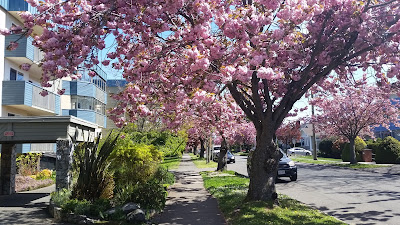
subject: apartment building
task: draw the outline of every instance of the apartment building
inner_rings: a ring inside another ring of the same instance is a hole
[[[37,48],[32,45],[33,37],[21,37],[18,35],[0,36],[0,79],[1,83],[0,88],[0,117],[19,116],[64,116],[71,115],[88,121],[97,125],[99,130],[106,127],[106,120],[105,107],[107,103],[106,83],[107,77],[105,73],[98,66],[95,70],[99,76],[93,78],[89,76],[84,72],[80,80],[71,80],[66,79],[53,81],[52,87],[46,88],[40,87],[40,79],[42,71],[38,64],[42,58],[42,52]],[[22,26],[22,20],[18,13],[25,11],[35,13],[35,8],[31,7],[25,0],[0,0],[0,28],[10,28],[13,24]],[[17,153],[36,152],[55,152],[55,144],[24,144],[17,147]],[[13,51],[8,51],[6,48],[11,41],[16,41],[18,39],[19,47]],[[31,65],[30,71],[25,71],[20,68],[23,63],[27,63]],[[65,95],[57,95],[57,89],[65,89]],[[44,97],[39,94],[43,89],[47,90],[49,94]],[[37,26],[35,33],[40,34],[43,30]]]

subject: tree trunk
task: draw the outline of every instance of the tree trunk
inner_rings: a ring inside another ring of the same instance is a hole
[[[204,158],[204,153],[205,149],[204,144],[204,139],[203,138],[199,138],[201,147],[200,150],[199,156],[201,159]]]
[[[227,144],[225,138],[223,138],[221,145],[221,147],[218,158],[218,162],[217,171],[223,171],[227,170]]]
[[[261,131],[257,130],[256,143],[256,150],[252,153],[251,162],[251,168],[249,188],[247,195],[246,200],[257,200],[266,201],[275,200],[277,196],[276,194],[275,183],[280,156],[279,152],[276,145],[274,141],[274,132],[272,129],[264,128],[267,130]]]
[[[355,150],[355,138],[349,138],[350,144],[350,164],[357,164],[357,162]]]

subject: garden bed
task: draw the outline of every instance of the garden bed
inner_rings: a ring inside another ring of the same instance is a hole
[[[29,176],[16,175],[15,182],[15,191],[17,192],[28,191],[37,189],[49,186],[55,183],[53,179],[49,179],[37,180]]]

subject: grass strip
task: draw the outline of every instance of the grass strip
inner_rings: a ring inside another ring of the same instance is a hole
[[[210,161],[208,164],[205,158],[201,158],[197,155],[192,154],[194,153],[189,153],[191,159],[198,169],[199,168],[214,168],[216,169],[218,164],[215,162],[211,160]]]
[[[318,160],[313,160],[312,156],[298,156],[294,157],[292,156],[290,157],[293,161],[298,162],[304,163],[319,164],[327,164],[329,165],[343,167],[357,169],[371,168],[388,167],[387,165],[371,164],[361,164],[359,163],[357,164],[343,163],[341,159],[337,159],[329,158],[318,157]]]
[[[162,163],[161,162],[161,166],[162,166],[168,169],[168,170],[171,169],[176,169],[178,168],[181,161],[181,157],[177,156],[173,156],[175,157],[165,157]]]
[[[265,224],[272,225],[301,225],[341,225],[346,224],[334,218],[318,211],[284,195],[279,195],[280,206],[273,206],[272,202],[263,202],[259,201],[253,202],[246,202],[244,201],[248,188],[249,179],[239,176],[235,176],[233,171],[228,171],[227,173],[213,172],[202,172],[201,174],[203,178],[205,187],[218,201],[219,207],[229,224],[236,225],[261,225]]]
[[[344,167],[348,168],[357,169],[372,168],[387,167],[388,167],[387,165],[371,164],[334,164],[334,166]]]

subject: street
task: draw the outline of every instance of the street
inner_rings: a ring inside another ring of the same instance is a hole
[[[283,178],[277,181],[277,192],[285,194],[306,204],[318,209],[343,221],[350,224],[383,224],[387,225],[391,224],[396,225],[400,224],[400,176],[360,171],[349,169],[328,167],[330,166],[297,163],[298,171],[298,180],[294,182],[290,182],[289,178]],[[232,170],[242,174],[247,175],[246,166],[246,156],[236,156],[236,164],[228,164],[228,170]]]

